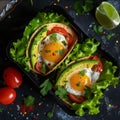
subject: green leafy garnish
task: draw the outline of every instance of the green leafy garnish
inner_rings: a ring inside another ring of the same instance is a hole
[[[104,32],[104,30],[103,26],[99,25],[95,25],[94,24],[93,29],[95,33],[103,35],[109,40],[114,36],[115,36],[115,33],[108,33]]]
[[[68,98],[67,97],[67,93],[68,95],[67,90],[60,86],[57,86],[57,90],[55,92],[55,96],[56,94],[59,98],[64,99]]]
[[[30,95],[25,98],[24,99],[24,103],[26,106],[30,106],[34,104],[35,98],[32,96]]]
[[[76,12],[80,14],[84,14],[92,10],[94,6],[93,5],[94,1],[92,0],[77,0],[76,2],[75,0],[74,6],[73,6]]]
[[[115,37],[115,33],[111,33],[110,35],[110,33],[106,35],[106,37],[109,41],[114,35]]]
[[[80,73],[80,75],[84,76],[86,72],[85,68],[84,70],[82,70],[78,73]]]
[[[59,50],[59,54],[61,57],[64,53],[64,49],[60,49],[62,50]]]
[[[57,35],[54,33],[50,35],[50,39],[56,42],[57,40]]]
[[[94,25],[93,28],[94,31],[98,34],[102,34],[104,29],[103,30],[103,26],[98,25]]]
[[[54,114],[55,104],[52,109],[52,110],[47,113],[47,116],[49,119],[53,117]]]
[[[47,94],[52,88],[52,84],[49,79],[46,79],[40,86],[41,89],[40,92],[43,96],[47,95]]]
[[[46,73],[46,65],[43,61],[42,64],[42,73]]]

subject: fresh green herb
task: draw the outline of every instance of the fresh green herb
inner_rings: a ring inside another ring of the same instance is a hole
[[[56,94],[59,98],[64,99],[66,98],[68,93],[67,94],[67,90],[60,86],[57,86],[57,90],[55,92],[55,96]]]
[[[60,51],[59,49],[59,54],[61,57],[64,53],[64,50],[62,49]]]
[[[107,34],[106,37],[109,41],[114,35],[115,37],[115,33],[110,33],[112,34]]]
[[[115,33],[108,33],[102,34],[104,33],[104,29],[103,26],[99,25],[95,25],[94,24],[93,29],[95,32],[95,33],[100,34],[106,35],[105,36],[109,41],[114,35],[115,37]]]
[[[98,25],[94,25],[93,27],[93,31],[94,29],[95,33],[100,34],[102,34],[104,29],[103,30],[103,26]]]
[[[75,0],[74,6],[73,6],[76,12],[80,14],[84,14],[92,10],[94,6],[93,5],[94,1],[92,0],[77,0],[76,2]]]
[[[43,96],[47,95],[47,94],[52,88],[52,84],[49,79],[46,79],[40,86],[41,89],[40,92]]]
[[[85,68],[84,70],[82,70],[78,73],[80,73],[80,75],[84,76],[86,72]]]
[[[57,35],[54,33],[50,35],[50,39],[56,42],[57,40]]]
[[[32,96],[30,95],[25,98],[24,99],[24,103],[26,106],[30,106],[34,104],[35,98]]]
[[[52,111],[49,111],[47,114],[47,116],[50,120],[53,116],[54,114],[55,104],[52,109]]]
[[[64,41],[62,41],[63,45],[66,46],[68,44]]]
[[[42,64],[42,73],[46,73],[46,65],[43,61]]]

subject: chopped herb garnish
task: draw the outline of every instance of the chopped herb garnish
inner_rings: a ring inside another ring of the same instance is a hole
[[[26,106],[30,106],[34,104],[35,98],[32,96],[30,95],[25,98],[24,99],[24,103]]]
[[[80,75],[84,76],[86,72],[85,68],[84,70],[82,70],[78,73],[80,73]]]
[[[49,119],[53,117],[55,106],[55,104],[52,109],[52,110],[47,113],[47,116]]]
[[[93,28],[94,31],[98,34],[104,33],[103,32],[103,26],[98,25],[94,25]]]
[[[57,40],[57,36],[54,32],[52,35],[51,33],[50,39],[56,42]]]
[[[40,92],[43,96],[47,95],[47,94],[52,88],[52,84],[49,79],[46,79],[40,86],[41,89]]]
[[[64,41],[62,41],[63,45],[66,46],[68,44]]]
[[[44,62],[42,62],[42,73],[46,73],[46,66]]]
[[[66,89],[60,86],[58,86],[56,91],[55,92],[55,96],[56,94],[59,98],[64,99],[67,97],[67,93],[68,94]]]
[[[112,38],[114,35],[115,37],[115,33],[110,33],[112,34],[107,34],[106,37],[108,40]]]
[[[59,54],[61,57],[64,53],[64,50],[62,49],[60,51],[59,49]]]
[[[92,10],[94,6],[93,5],[94,1],[92,0],[77,0],[76,2],[75,0],[74,6],[73,6],[76,12],[80,14],[84,14]]]
[[[103,26],[98,25],[94,25],[93,28],[93,29],[95,32],[95,33],[99,34],[103,34],[104,33],[104,29]],[[114,35],[115,37],[115,33],[106,33],[104,34],[105,36],[108,40],[112,38]]]

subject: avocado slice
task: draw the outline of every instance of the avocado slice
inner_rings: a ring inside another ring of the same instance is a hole
[[[31,62],[31,65],[34,70],[34,66],[38,60],[39,47],[38,49],[39,45],[39,43],[46,37],[47,31],[47,27],[46,26],[42,28],[37,34],[32,41],[30,46],[31,46],[29,50],[29,54]]]
[[[67,76],[73,72],[78,69],[88,68],[92,68],[95,64],[98,64],[98,61],[94,60],[81,60],[83,61],[78,61],[71,64],[64,70],[63,69],[63,73],[62,71],[61,73],[57,79],[56,86],[65,86],[65,85],[67,81]]]

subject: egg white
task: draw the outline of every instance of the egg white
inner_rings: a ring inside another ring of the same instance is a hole
[[[49,35],[43,40],[42,39],[42,43],[41,41],[39,45],[39,50],[38,61],[41,61],[39,62],[44,61],[45,64],[50,68],[51,68],[56,65],[56,63],[46,60],[48,59],[42,58],[41,54],[44,47],[51,42],[51,38],[50,38],[52,34]],[[61,34],[57,33],[52,33],[55,34],[56,34],[56,38],[58,43],[63,45],[64,49],[67,50],[68,48],[68,46],[66,38]]]
[[[65,87],[67,91],[68,92],[74,94],[72,95],[76,95],[83,96],[85,93],[85,91],[79,91],[72,88],[69,81],[70,81],[71,76],[76,73],[77,73],[82,70],[86,70],[86,73],[84,73],[88,76],[89,80],[90,78],[91,86],[99,79],[100,73],[98,72],[91,71],[93,70],[90,68],[83,68],[85,69],[80,69],[76,70],[69,75],[68,75],[67,79],[68,81],[65,86]]]

